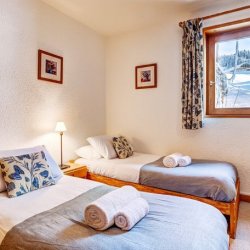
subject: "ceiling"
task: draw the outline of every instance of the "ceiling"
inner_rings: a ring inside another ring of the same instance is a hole
[[[66,15],[71,17],[94,30],[102,35],[109,36],[131,31],[139,29],[162,22],[164,20],[170,15],[174,15],[178,9],[189,9],[200,8],[208,6],[232,2],[238,1],[240,0],[41,0],[44,2],[58,10]]]

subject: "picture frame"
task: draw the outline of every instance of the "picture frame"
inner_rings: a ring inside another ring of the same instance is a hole
[[[157,88],[157,65],[155,62],[154,64],[140,65],[135,67],[135,89],[140,89],[153,88]]]
[[[38,79],[41,80],[62,84],[63,82],[63,57],[38,49]]]

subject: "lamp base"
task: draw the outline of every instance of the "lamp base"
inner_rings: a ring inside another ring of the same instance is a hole
[[[62,164],[62,166],[60,163],[59,168],[60,166],[61,170],[66,169],[70,167],[71,166],[67,165]]]

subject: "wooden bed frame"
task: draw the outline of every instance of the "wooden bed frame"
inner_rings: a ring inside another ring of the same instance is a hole
[[[107,177],[99,175],[98,175],[88,172],[87,175],[87,179],[88,179],[104,183],[113,186],[120,187],[126,185],[130,185],[141,191],[153,193],[170,195],[174,196],[183,197],[191,199],[200,201],[213,206],[220,210],[223,214],[227,216],[229,220],[229,233],[230,237],[234,239],[235,238],[238,218],[239,205],[240,183],[239,177],[237,180],[236,185],[236,196],[234,200],[230,202],[225,202],[217,201],[207,198],[198,197],[191,195],[176,192],[157,188],[141,185],[136,183],[128,182]]]

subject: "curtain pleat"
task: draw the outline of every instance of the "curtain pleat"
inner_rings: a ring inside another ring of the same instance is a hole
[[[202,20],[198,19],[194,19],[183,22],[182,56],[182,127],[185,129],[192,129],[190,130],[198,129],[203,127],[203,66],[203,48],[202,25]]]

